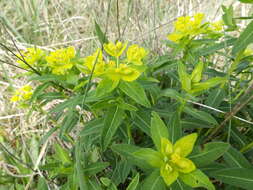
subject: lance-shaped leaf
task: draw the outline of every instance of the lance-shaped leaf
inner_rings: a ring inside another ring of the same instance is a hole
[[[176,112],[172,114],[169,124],[169,138],[172,143],[175,143],[178,139],[182,137],[182,127],[180,121],[179,113],[177,112]]]
[[[164,182],[162,177],[160,175],[160,171],[158,170],[153,171],[144,181],[141,189],[142,190],[166,190],[166,186]]]
[[[136,146],[128,144],[115,144],[111,146],[111,147],[114,152],[116,152],[125,158],[131,163],[138,166],[139,167],[145,169],[149,169],[153,167],[151,166],[147,162],[143,162],[143,159],[138,157],[134,155],[134,152],[136,152],[140,150],[140,148]]]
[[[225,154],[224,155],[224,159],[226,162],[230,167],[247,168],[252,168],[252,164],[250,164],[250,163],[243,155],[243,154],[234,148],[232,147],[230,147],[228,151],[227,150]]]
[[[187,91],[187,92],[191,90],[191,79],[188,73],[187,73],[185,65],[183,63],[179,62],[178,65],[178,73],[179,77],[182,87],[183,90]]]
[[[152,166],[158,168],[160,168],[163,163],[162,157],[160,153],[150,148],[140,148],[139,150],[133,153],[134,157],[135,157],[144,161],[145,162],[149,163]]]
[[[232,52],[233,55],[235,55],[240,52],[247,48],[248,45],[253,42],[253,22],[252,20],[241,34],[233,47]]]
[[[204,173],[199,170],[196,170],[192,172],[187,174],[181,174],[179,177],[184,183],[194,188],[201,187],[203,187],[209,190],[215,190],[215,188],[214,186],[209,179]]]
[[[223,169],[215,171],[210,173],[210,177],[211,176],[223,182],[234,186],[243,188],[248,190],[252,190],[253,184],[253,169],[237,168],[225,168],[227,169]]]
[[[151,106],[149,101],[143,88],[140,84],[134,81],[133,82],[129,82],[121,81],[119,87],[125,94],[131,98],[137,103],[142,105],[146,107],[150,107]]]
[[[128,186],[126,190],[136,190],[139,183],[139,173],[137,173],[137,174]]]
[[[220,84],[225,82],[226,80],[226,78],[222,77],[216,77],[212,78],[200,83],[196,83],[192,85],[192,89],[188,92],[192,94],[201,92],[209,89]]]
[[[210,143],[209,143],[204,146],[204,150],[196,154],[189,157],[197,166],[198,167],[200,167],[208,165],[220,157],[228,150],[229,146],[229,144],[221,142],[212,142]]]
[[[117,130],[123,119],[124,113],[124,111],[117,106],[110,109],[109,109],[105,117],[104,122],[104,126],[102,130],[101,137],[101,144],[104,151],[107,148],[111,141],[114,135]]]
[[[192,72],[191,76],[191,80],[193,83],[200,82],[201,78],[202,78],[202,74],[204,66],[204,63],[203,62],[199,62],[195,67],[193,71]]]
[[[161,139],[162,137],[168,139],[169,136],[167,127],[166,126],[159,116],[156,112],[152,112],[151,125],[151,136],[154,143],[158,151],[161,147]]]

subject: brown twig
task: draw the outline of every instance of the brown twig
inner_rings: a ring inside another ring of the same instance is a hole
[[[119,19],[119,0],[117,0],[116,5],[117,12],[116,10],[117,14],[116,12],[117,16],[116,15],[117,18],[117,22],[118,36],[118,40],[122,39],[121,38],[120,26]]]
[[[206,142],[210,140],[224,127],[227,122],[228,121],[233,117],[245,106],[253,99],[253,93],[250,97],[250,95],[253,89],[253,83],[252,83],[245,92],[246,93],[242,96],[240,101],[234,106],[232,110],[225,115],[225,118],[223,122],[213,130],[211,134],[207,137]]]

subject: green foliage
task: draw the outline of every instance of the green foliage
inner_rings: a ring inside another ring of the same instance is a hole
[[[30,141],[31,152],[15,152],[12,147],[5,147],[6,138],[0,130],[0,144],[4,151],[0,158],[13,167],[14,172],[23,176],[10,177],[7,172],[0,171],[0,184],[7,184],[10,188],[14,183],[20,189],[29,182],[32,189],[44,190],[54,188],[76,190],[122,190],[178,190],[207,189],[207,190],[240,188],[245,189],[253,189],[252,150],[253,132],[251,127],[253,118],[252,89],[250,83],[253,77],[252,73],[253,51],[249,48],[253,38],[253,21],[249,22],[245,29],[240,29],[234,14],[233,5],[227,7],[223,6],[223,23],[204,22],[204,14],[197,14],[192,17],[181,17],[174,23],[175,29],[168,37],[166,44],[168,49],[164,55],[148,54],[147,50],[136,44],[109,41],[105,33],[97,22],[95,22],[95,32],[101,45],[91,56],[82,57],[82,52],[77,51],[72,47],[62,48],[51,52],[33,48],[26,50],[23,62],[19,59],[20,67],[28,69],[27,75],[33,85],[38,85],[32,93],[32,87],[26,85],[15,92],[12,101],[20,103],[23,107],[46,115],[49,123],[53,128],[44,134],[39,144],[34,137]],[[46,149],[44,147],[52,137],[56,139],[54,144]],[[45,157],[45,162],[41,163],[39,152],[40,148]],[[37,175],[29,178],[24,175],[33,173]],[[45,106],[50,107],[45,111]]]

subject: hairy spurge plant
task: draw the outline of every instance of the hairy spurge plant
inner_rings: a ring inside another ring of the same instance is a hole
[[[252,151],[252,95],[252,53],[249,45],[253,36],[253,25],[251,21],[238,37],[234,35],[239,28],[237,24],[239,18],[234,19],[232,7],[223,7],[223,22],[206,22],[203,14],[197,13],[192,17],[186,16],[178,18],[174,25],[174,32],[169,34],[166,43],[168,47],[163,55],[148,55],[148,50],[137,44],[124,43],[119,41],[110,42],[97,23],[95,26],[101,47],[97,47],[91,55],[82,56],[83,52],[71,47],[60,48],[50,52],[36,48],[28,49],[17,56],[19,65],[28,71],[28,77],[36,88],[25,86],[15,92],[12,100],[32,104],[31,111],[38,111],[48,116],[50,130],[43,135],[41,142],[37,144],[37,151],[50,139],[57,138],[45,152],[45,159],[37,166],[38,155],[31,158],[27,151],[22,151],[21,165],[17,155],[21,152],[5,149],[2,159],[10,165],[17,165],[15,172],[24,177],[18,178],[8,176],[8,171],[0,171],[0,183],[5,183],[8,188],[15,184],[23,186],[27,184],[33,189],[93,190],[181,190],[202,189],[213,190],[217,189],[236,190],[242,189],[251,190],[253,186]],[[0,146],[5,148],[6,138],[0,138],[1,142]],[[34,174],[27,177],[28,172]],[[31,143],[36,144],[34,138]],[[3,182],[5,178],[10,182]]]

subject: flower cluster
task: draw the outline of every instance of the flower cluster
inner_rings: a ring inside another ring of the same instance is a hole
[[[44,51],[38,48],[27,48],[26,51],[21,51],[22,55],[18,55],[19,59],[18,61],[17,59],[17,63],[21,65],[20,66],[24,68],[28,68],[28,67],[24,62],[23,60],[22,62],[23,58],[27,64],[32,65],[30,66],[35,66],[37,64],[41,61],[42,61],[45,56],[46,55]]]
[[[193,132],[193,134],[188,135],[179,139],[173,146],[172,144],[168,139],[164,138],[161,139],[161,152],[163,160],[162,159],[162,164],[160,167],[160,173],[167,185],[171,185],[180,175],[180,173],[189,173],[195,170],[196,168],[195,164],[190,160],[186,158],[192,151],[194,145],[197,138],[197,134]]]
[[[181,177],[181,175],[188,174],[196,170],[196,166],[195,165],[192,161],[187,158],[186,158],[192,151],[197,138],[197,133],[193,133],[191,134],[183,137],[176,141],[174,145],[173,145],[169,139],[161,137],[161,146],[159,151],[152,150],[154,158],[156,157],[156,159],[154,160],[148,160],[147,158],[147,162],[153,167],[161,169],[160,170],[160,174],[167,185],[169,186],[174,183],[177,179],[179,177]],[[138,151],[133,154],[139,155]]]
[[[89,56],[84,59],[84,65],[83,70],[86,74],[90,74],[95,63],[96,63],[93,75],[96,77],[105,78],[109,79],[113,81],[118,81],[122,80],[127,81],[133,81],[137,79],[141,74],[144,70],[143,58],[147,55],[147,51],[143,48],[136,45],[132,45],[128,48],[126,53],[127,57],[125,60],[119,60],[120,56],[123,54],[127,47],[127,43],[118,42],[115,44],[111,43],[104,44],[104,48],[107,54],[109,54],[113,58],[104,62],[101,49],[97,49],[95,53]]]
[[[178,18],[176,22],[174,24],[174,32],[168,35],[168,39],[172,41],[177,43],[180,42],[181,39],[185,38],[189,37],[187,38],[191,39],[201,34],[209,34],[216,33],[222,30],[222,22],[208,23],[203,23],[203,22],[205,15],[201,13],[198,13],[193,16],[194,17],[187,16],[183,16]]]
[[[27,48],[26,51],[22,51],[20,55],[18,55],[19,59],[17,62],[20,66],[27,69],[29,68],[27,64],[40,70],[43,69],[49,69],[53,74],[60,75],[65,75],[75,64],[73,60],[74,59],[76,55],[75,50],[75,48],[71,46],[70,47],[58,49],[49,53],[41,49],[37,48]]]
[[[30,99],[32,95],[32,87],[30,85],[26,85],[16,90],[14,95],[12,96],[11,101],[14,102],[21,101],[25,101]]]
[[[71,60],[75,57],[75,49],[73,46],[69,46],[71,47],[59,49],[53,52],[51,52],[47,57],[46,55],[46,60],[48,64],[48,66],[52,69],[52,73],[58,75],[63,75],[74,66],[75,63]]]

